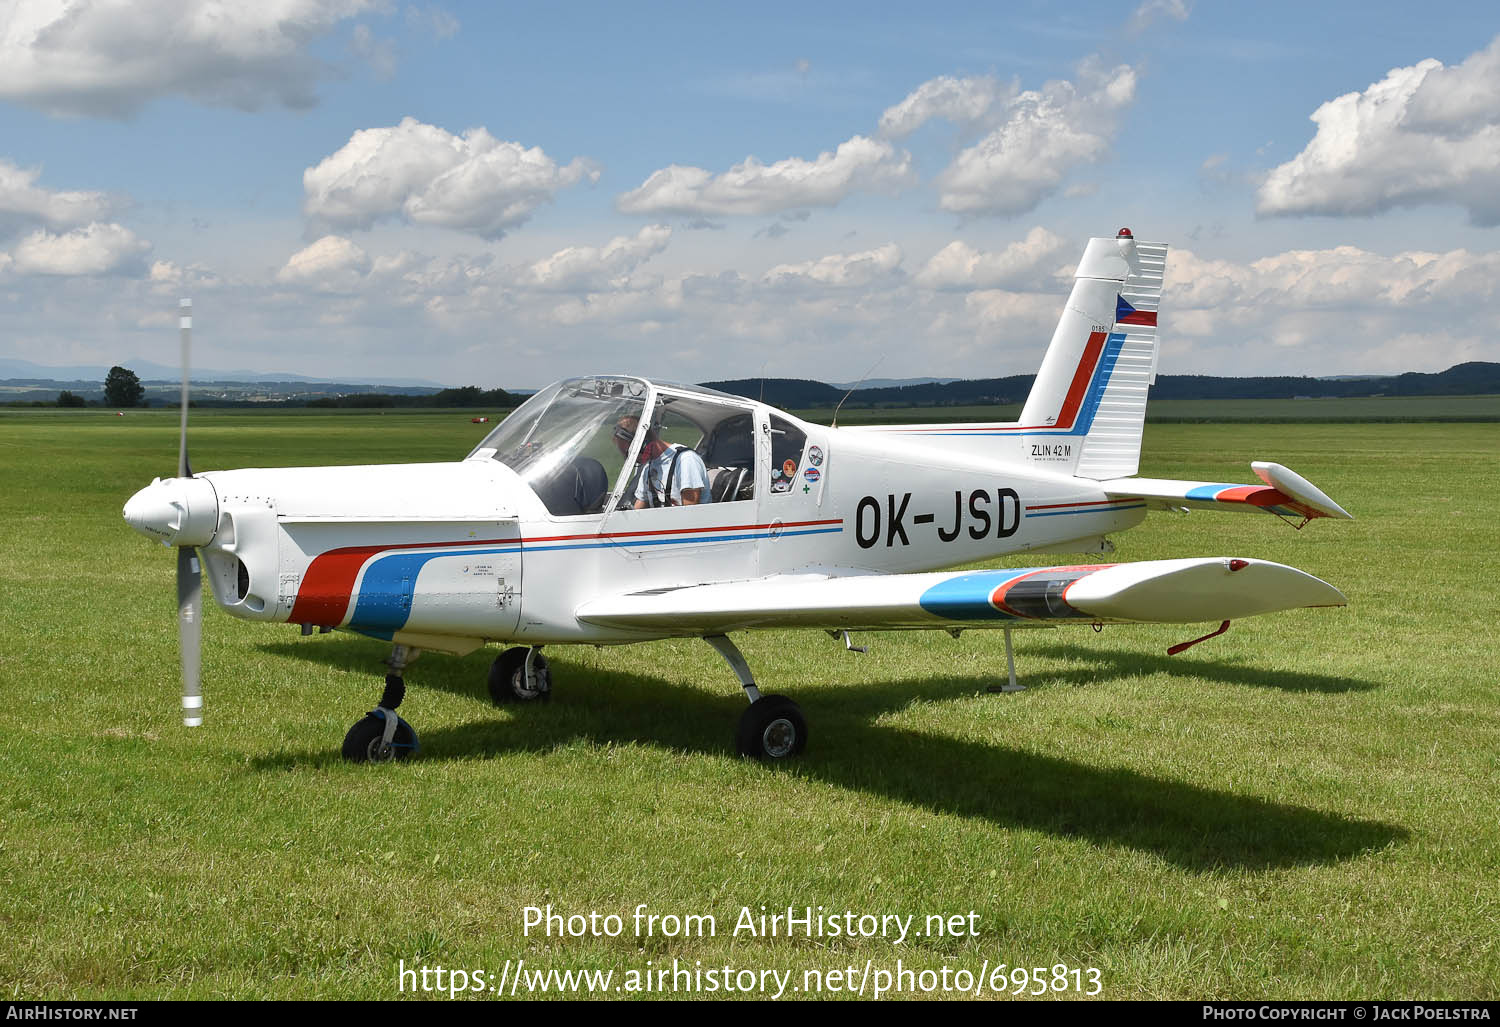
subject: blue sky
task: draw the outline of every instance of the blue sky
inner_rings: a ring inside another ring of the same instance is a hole
[[[11,0],[0,20],[0,355],[53,364],[173,361],[177,297],[194,297],[200,366],[423,378],[454,384],[536,386],[566,374],[633,370],[692,381],[766,374],[852,380],[878,359],[882,376],[986,376],[1035,370],[1085,239],[1123,226],[1173,245],[1162,317],[1164,373],[1305,374],[1441,369],[1463,360],[1500,358],[1487,317],[1500,271],[1500,16],[1491,5],[1232,4],[1182,0],[1084,4],[413,4],[372,0],[274,0],[253,6],[213,0]]]

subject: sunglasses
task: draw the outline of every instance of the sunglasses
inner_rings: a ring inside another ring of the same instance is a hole
[[[614,439],[621,441],[628,442],[632,441],[635,433],[622,427],[617,426],[614,430],[613,435]]]

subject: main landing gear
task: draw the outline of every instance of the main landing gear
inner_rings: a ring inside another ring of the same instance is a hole
[[[728,662],[736,674],[751,704],[740,719],[736,734],[737,751],[742,756],[751,757],[766,762],[776,762],[800,755],[805,749],[808,731],[805,718],[796,703],[783,695],[761,695],[743,656],[735,645],[724,634],[704,638]]]
[[[797,704],[784,695],[761,695],[741,651],[723,634],[704,638],[732,667],[750,703],[741,717],[735,734],[738,754],[773,763],[799,756],[805,749],[808,735],[807,721]],[[388,659],[385,690],[377,707],[351,727],[342,745],[342,755],[352,762],[386,762],[410,757],[419,751],[418,739],[412,727],[395,713],[405,696],[404,669],[420,655],[420,650],[397,644]],[[490,696],[496,705],[547,700],[551,692],[551,673],[540,646],[507,648],[493,661],[487,678]]]
[[[488,689],[493,702],[498,705],[520,702],[544,701],[550,698],[551,686],[550,670],[540,646],[532,647],[514,647],[504,650],[492,663],[488,677]]]
[[[404,670],[421,652],[397,643],[387,661],[389,670],[385,679],[385,690],[376,708],[354,724],[346,735],[342,748],[344,758],[354,762],[387,762],[397,759],[405,759],[419,751],[418,739],[412,727],[394,712],[405,696]]]

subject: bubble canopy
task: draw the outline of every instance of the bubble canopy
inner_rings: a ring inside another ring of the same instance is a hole
[[[613,477],[606,468],[619,468],[623,451],[614,438],[622,423],[628,424],[627,448],[633,443],[652,388],[646,380],[632,377],[597,376],[560,381],[535,394],[501,422],[469,456],[488,456],[509,466],[539,495],[554,513],[586,513],[598,507],[612,490]]]

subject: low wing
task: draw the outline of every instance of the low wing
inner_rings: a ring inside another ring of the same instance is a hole
[[[1178,509],[1261,510],[1285,517],[1354,519],[1344,509],[1306,479],[1280,464],[1256,461],[1250,465],[1264,484],[1259,486],[1144,478],[1126,478],[1106,480],[1099,483],[1111,499],[1143,498],[1151,509]]]
[[[855,630],[1047,626],[1061,622],[1154,623],[1212,622],[1301,607],[1345,605],[1345,597],[1333,586],[1301,571],[1274,562],[1233,558],[1198,558],[1116,564],[893,575],[781,575],[761,579],[657,589],[596,599],[582,604],[576,616],[589,623],[676,635],[700,635],[755,628],[794,627]]]

